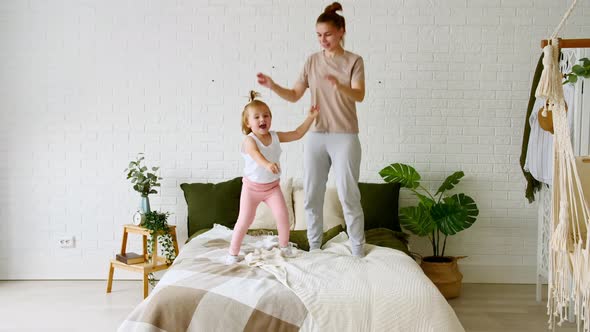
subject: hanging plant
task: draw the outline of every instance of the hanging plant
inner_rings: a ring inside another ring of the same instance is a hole
[[[166,260],[166,264],[170,265],[176,257],[176,253],[174,248],[172,236],[169,232],[169,229],[167,219],[170,214],[169,212],[163,212],[154,211],[145,213],[145,220],[141,226],[151,231],[152,235],[147,238],[148,261],[151,261],[153,257],[153,241],[157,237],[158,245],[161,254]],[[153,273],[149,273],[148,277],[149,283],[154,287],[156,283]],[[156,236],[159,232],[160,236]]]
[[[590,60],[587,58],[583,58],[578,61],[582,63],[581,65],[577,64],[572,67],[572,71],[569,73],[565,75],[566,80],[562,83],[564,84],[571,83],[573,84],[577,82],[580,77],[585,78],[590,78]]]

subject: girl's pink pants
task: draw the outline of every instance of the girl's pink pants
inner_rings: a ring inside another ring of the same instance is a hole
[[[243,239],[246,234],[248,229],[254,220],[257,207],[261,202],[265,202],[271,210],[274,216],[276,221],[280,246],[285,248],[288,244],[290,227],[289,223],[287,206],[279,184],[279,180],[269,183],[261,184],[250,181],[245,177],[243,177],[243,183],[240,200],[240,210],[237,222],[234,229],[229,250],[230,255],[238,255]]]

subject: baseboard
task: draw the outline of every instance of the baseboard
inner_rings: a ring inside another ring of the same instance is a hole
[[[487,283],[510,284],[535,284],[537,280],[536,277],[536,266],[507,266],[499,265],[495,266],[485,265],[468,265],[459,263],[460,270],[464,277],[463,280],[464,283]]]
[[[21,266],[0,265],[7,268],[4,270],[0,270],[0,280],[34,280],[38,279],[51,280],[61,280],[65,279],[74,280],[82,280],[86,279],[93,280],[107,278],[108,274],[108,260],[102,262],[89,262],[82,264],[63,264],[59,265],[54,262],[42,264],[41,263],[29,268]],[[483,265],[479,265],[467,264],[459,262],[459,268],[464,277],[463,283],[488,283],[511,284],[536,284],[536,266]],[[115,269],[115,273],[114,278],[122,280],[134,280],[142,278],[141,274],[127,271],[120,269]],[[164,273],[159,271],[156,275],[157,279]]]

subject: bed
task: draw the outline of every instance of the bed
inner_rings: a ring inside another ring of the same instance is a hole
[[[366,258],[352,258],[346,232],[332,227],[325,234],[325,239],[329,238],[320,251],[309,252],[297,248],[295,258],[283,258],[276,247],[276,235],[266,232],[261,235],[246,235],[241,250],[247,255],[240,263],[228,266],[224,264],[232,232],[229,227],[215,223],[194,233],[179,255],[149,296],[132,311],[119,327],[119,331],[361,331],[458,331],[464,331],[452,308],[407,252],[405,236],[397,230],[378,227],[367,231],[367,251]],[[297,230],[293,225],[292,238],[297,238],[303,230]],[[297,199],[297,193],[291,193],[290,197]]]

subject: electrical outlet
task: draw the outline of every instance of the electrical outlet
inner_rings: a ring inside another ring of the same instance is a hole
[[[75,240],[73,236],[69,236],[71,237],[62,237],[58,239],[58,245],[62,248],[74,248],[75,243],[74,239]]]

